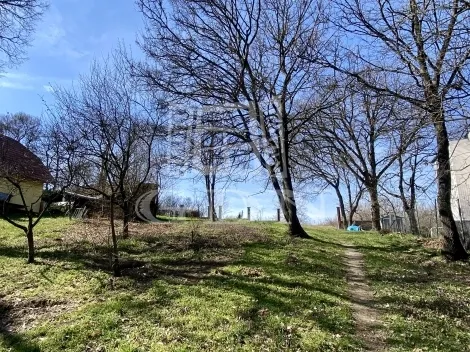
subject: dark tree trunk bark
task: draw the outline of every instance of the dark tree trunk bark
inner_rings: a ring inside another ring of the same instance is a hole
[[[353,200],[352,193],[350,186],[348,184],[348,199],[349,207],[348,220],[348,224],[351,225],[354,223],[354,215],[356,214],[363,192],[362,188],[358,190],[358,192],[354,199]]]
[[[281,187],[277,178],[275,174],[270,172],[270,179],[279,201],[281,210],[287,223],[290,223],[290,218],[289,209],[287,208],[283,193]]]
[[[30,226],[28,226],[28,230],[26,236],[27,236],[28,250],[28,259],[27,263],[30,264],[34,263],[35,261],[35,252],[34,241],[33,228]]]
[[[468,259],[468,254],[462,244],[456,223],[453,217],[451,206],[451,182],[449,144],[448,135],[445,122],[442,118],[443,114],[439,109],[438,117],[433,119],[435,129],[437,145],[437,163],[438,169],[437,173],[438,187],[438,197],[437,201],[440,220],[443,226],[443,234],[445,242],[443,252],[449,259],[456,260]]]
[[[215,206],[214,202],[215,198],[214,191],[214,186],[212,182],[211,181],[211,176],[209,175],[205,175],[205,179],[207,198],[209,207],[208,212],[208,216],[210,221],[214,222],[216,219]]]
[[[400,192],[399,197],[402,203],[404,211],[407,215],[410,225],[410,232],[414,235],[419,236],[419,228],[415,210],[416,204],[416,169],[418,166],[416,163],[416,156],[412,157],[414,158],[409,184],[410,191],[410,195],[409,202],[406,196],[404,186],[404,165],[402,155],[398,158],[399,166],[399,190]]]
[[[380,205],[378,197],[377,184],[372,184],[367,187],[370,196],[371,204],[371,213],[373,229],[377,231],[381,231],[380,214]]]
[[[311,238],[303,228],[297,215],[296,211],[292,217],[291,216],[291,221],[289,224],[289,235],[293,237],[304,238],[310,239]]]
[[[354,218],[353,220],[354,214],[355,213],[351,212],[349,214],[348,220],[348,224],[351,225],[354,223]]]
[[[297,208],[294,193],[290,165],[290,158],[289,132],[286,108],[284,99],[281,99],[282,103],[280,104],[281,118],[280,120],[281,124],[278,135],[279,145],[279,159],[281,163],[280,172],[282,176],[282,181],[283,191],[282,193],[284,206],[280,208],[285,209],[287,214],[285,215],[289,225],[289,235],[293,237],[304,238],[311,238],[303,228],[298,217]]]
[[[283,179],[284,188],[282,190],[278,179],[275,174],[272,170],[268,169],[270,175],[270,179],[279,201],[281,210],[283,213],[285,219],[289,226],[289,235],[293,237],[306,238],[311,238],[304,230],[297,215],[297,210],[295,202],[291,200],[294,199],[292,188],[290,192],[286,189],[286,183]],[[291,194],[288,198],[286,191]],[[291,187],[293,185],[290,183]]]
[[[152,204],[154,205],[151,207],[151,211],[153,216],[157,216],[159,215],[160,207],[160,201],[159,192],[157,189],[157,192],[154,198]]]
[[[338,199],[340,210],[341,215],[343,223],[343,224],[342,228],[347,229],[347,228],[350,224],[346,213],[344,201],[343,197],[339,188],[340,187],[334,186],[335,191]]]
[[[111,195],[110,204],[110,225],[111,229],[112,245],[113,246],[112,253],[112,268],[114,277],[120,277],[121,273],[119,265],[118,248],[117,238],[115,229],[114,208],[114,195]]]
[[[289,170],[283,176],[283,191],[284,203],[285,203],[290,221],[288,219],[289,228],[289,232],[290,236],[294,237],[305,238],[311,238],[303,228],[298,217],[292,182]]]
[[[211,200],[213,216],[214,221],[218,219],[215,207],[215,174],[212,174],[211,185]]]

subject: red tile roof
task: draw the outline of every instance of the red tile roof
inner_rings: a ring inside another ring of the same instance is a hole
[[[9,137],[0,134],[0,177],[10,176],[22,180],[29,180],[40,181],[46,183],[52,181],[52,177],[49,171],[39,158],[27,148],[20,143]]]

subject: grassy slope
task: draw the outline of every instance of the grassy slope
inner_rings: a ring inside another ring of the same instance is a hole
[[[433,250],[425,248],[411,236],[342,233],[331,229],[311,228],[315,241],[296,240],[291,242],[282,235],[284,226],[273,223],[230,224],[213,226],[189,222],[135,228],[134,233],[145,233],[121,242],[124,258],[136,260],[145,266],[126,269],[124,277],[116,280],[110,278],[105,252],[106,238],[100,238],[106,228],[74,224],[63,233],[69,222],[59,219],[46,219],[38,230],[38,265],[25,265],[25,241],[20,233],[0,221],[0,322],[9,326],[0,330],[0,351],[100,351],[267,350],[352,351],[360,349],[352,335],[353,331],[342,264],[343,242],[355,243],[365,255],[367,273],[385,321],[385,331],[390,351],[470,351],[470,269],[468,264],[442,262]],[[202,235],[191,240],[191,232]]]
[[[353,337],[353,326],[347,299],[341,247],[316,241],[288,240],[282,234],[284,226],[273,223],[244,225],[230,224],[213,226],[206,224],[162,224],[133,230],[140,234],[121,242],[123,255],[129,268],[124,271],[125,277],[114,280],[109,276],[106,253],[106,228],[72,224],[63,235],[60,230],[69,225],[60,219],[46,219],[37,231],[38,265],[25,265],[25,239],[14,229],[0,222],[0,318],[9,328],[0,329],[0,351],[170,351],[206,350],[211,351],[245,350],[250,351],[302,350],[315,351],[352,351],[361,349]],[[329,236],[317,231],[316,237],[325,239]],[[191,232],[200,234],[191,240]]]
[[[470,267],[468,263],[446,263],[434,250],[424,248],[422,242],[411,236],[399,235],[391,235],[381,236],[373,233],[349,234],[337,234],[338,240],[354,243],[365,255],[367,276],[373,289],[383,316],[390,351],[453,351],[457,352],[470,351]]]

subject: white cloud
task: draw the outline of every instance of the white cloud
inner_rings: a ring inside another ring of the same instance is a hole
[[[17,73],[5,73],[0,76],[0,88],[10,89],[27,90],[43,90],[47,92],[54,92],[51,82],[57,84],[67,84],[70,82],[69,80],[59,79],[51,77],[37,76],[19,72]]]
[[[11,72],[1,73],[0,79],[2,79],[4,78],[8,80],[19,80],[23,81],[32,80],[32,77],[29,75],[24,73],[18,72],[17,73]]]
[[[30,90],[34,89],[34,85],[32,83],[31,77],[25,74],[21,73],[4,73],[0,78],[0,88],[10,89],[25,90]]]
[[[66,31],[63,27],[63,18],[59,11],[54,6],[50,6],[52,7],[47,11],[45,16],[42,21],[40,26],[36,32],[35,37],[34,44],[39,47],[50,46],[54,46],[58,44],[66,35]]]
[[[33,50],[40,51],[43,55],[65,57],[73,59],[79,59],[88,55],[89,55],[89,52],[75,47],[69,40],[69,34],[65,25],[63,17],[56,7],[52,6],[41,23],[42,23],[41,27],[37,30],[33,44]]]
[[[34,87],[30,85],[19,83],[21,82],[16,82],[5,80],[0,79],[0,88],[12,89],[25,90],[30,90],[34,89]]]

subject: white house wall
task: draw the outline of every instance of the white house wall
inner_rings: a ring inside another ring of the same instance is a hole
[[[43,183],[39,182],[31,181],[25,181],[21,183],[21,187],[26,203],[36,213],[40,211],[41,202],[40,199],[42,197],[43,189]],[[9,202],[16,205],[23,206],[22,200],[17,189],[13,186],[5,179],[0,178],[0,192],[9,194],[11,193],[13,195]]]
[[[451,155],[450,162],[451,169],[452,189],[451,198],[453,215],[455,220],[460,220],[460,216],[458,206],[458,202],[460,204],[462,220],[470,220],[470,140],[464,138],[463,140],[450,142],[449,150]]]

